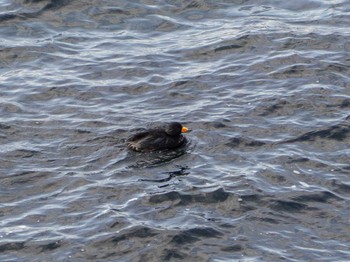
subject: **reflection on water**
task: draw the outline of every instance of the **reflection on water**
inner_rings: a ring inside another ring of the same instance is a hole
[[[129,158],[132,162],[136,162],[136,163],[129,166],[129,168],[147,168],[160,166],[168,163],[176,161],[176,159],[188,153],[191,143],[189,143],[189,144],[183,147],[173,150],[167,150],[151,152],[142,153],[136,152],[130,152],[129,157]]]
[[[347,261],[350,257],[348,249],[349,199],[349,110],[350,106],[348,52],[349,1],[321,1],[265,2],[263,6],[259,1],[111,1],[18,0],[0,2],[0,30],[2,37],[0,51],[0,78],[1,82],[0,111],[0,215],[0,261],[162,261],[173,260],[196,261],[252,260],[275,261]],[[175,150],[146,153],[136,153],[125,149],[126,138],[140,126],[147,127],[170,121],[180,121],[194,131],[185,135],[192,142],[185,147]]]
[[[181,176],[185,176],[190,174],[189,169],[188,167],[184,167],[178,166],[179,170],[174,171],[164,172],[164,174],[168,177],[161,179],[139,179],[139,181],[150,182],[161,183],[170,181],[173,178]],[[165,185],[161,186],[164,187],[164,186]]]

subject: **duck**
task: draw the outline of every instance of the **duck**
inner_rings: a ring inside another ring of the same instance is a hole
[[[187,141],[186,137],[181,134],[189,132],[189,129],[178,122],[172,122],[156,128],[150,129],[134,134],[127,139],[126,143],[126,147],[129,149],[140,152],[155,151],[170,149],[174,149],[186,145]]]

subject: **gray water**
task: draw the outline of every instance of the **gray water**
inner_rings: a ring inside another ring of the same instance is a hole
[[[152,0],[130,1],[2,0],[0,4],[0,234],[0,261],[350,261],[350,166],[349,162],[350,122],[350,5],[348,0],[240,1],[202,1]],[[184,148],[164,152],[138,153],[125,150],[125,139],[136,130],[178,120],[193,131],[185,135],[191,142]]]

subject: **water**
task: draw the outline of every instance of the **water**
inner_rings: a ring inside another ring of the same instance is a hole
[[[350,12],[349,1],[175,1],[122,1],[6,0],[0,2],[1,63],[0,130],[0,261],[339,261],[350,261],[350,179],[349,151],[350,133],[350,66],[349,62]],[[168,121],[179,121],[193,130],[187,137],[190,141],[186,148],[168,152],[138,153],[127,151],[124,146],[125,138],[142,128]]]

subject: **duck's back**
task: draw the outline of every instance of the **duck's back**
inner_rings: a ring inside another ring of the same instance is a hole
[[[175,148],[180,146],[185,143],[185,139],[182,135],[174,136],[170,136],[162,130],[156,129],[152,129],[152,130],[140,132],[130,137],[127,141],[127,147],[134,150],[139,151],[151,151],[168,149]]]

